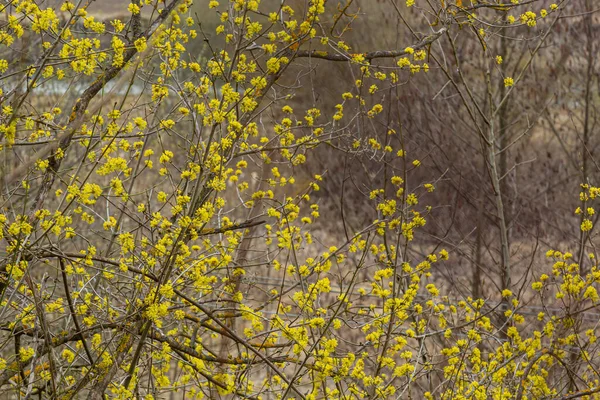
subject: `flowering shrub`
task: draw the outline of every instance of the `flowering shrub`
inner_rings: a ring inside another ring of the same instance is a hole
[[[503,218],[502,173],[497,171],[498,132],[493,122],[519,85],[566,5],[537,1],[518,4],[407,1],[392,7],[401,19],[409,16],[430,34],[409,36],[398,49],[355,49],[342,39],[359,15],[351,13],[353,0],[334,8],[324,0],[270,2],[255,0],[209,1],[196,13],[191,0],[134,0],[120,9],[127,17],[105,20],[82,1],[62,1],[57,9],[43,1],[21,0],[2,4],[6,19],[0,28],[1,76],[0,152],[2,159],[0,234],[0,392],[7,398],[167,398],[285,398],[568,399],[599,394],[597,325],[588,318],[598,305],[599,272],[593,253],[581,262],[595,225],[593,202],[600,189],[584,183],[580,199],[581,256],[549,249],[547,270],[525,286],[512,281],[508,222]],[[398,91],[419,76],[440,72],[463,100],[484,153],[499,223],[499,259],[505,276],[497,292],[484,299],[462,296],[441,284],[434,270],[452,262],[453,251],[439,232],[434,243],[421,240],[435,212],[431,199],[444,175],[424,180],[425,160],[409,150],[410,137],[391,113]],[[368,160],[381,174],[359,188],[369,204],[369,222],[357,227],[324,207],[322,189],[331,175],[315,162],[322,147],[334,148],[350,160]],[[288,80],[318,62],[317,69],[344,62],[354,73],[353,81],[341,82],[333,110],[293,100],[302,87]],[[446,66],[437,45],[457,55],[454,36],[475,36],[487,70],[486,105]],[[536,47],[510,77],[501,67],[511,55],[490,50],[495,35],[506,35],[514,27],[534,36]],[[208,14],[219,21],[213,33],[205,31],[201,17]],[[339,235],[322,234],[324,229],[339,222],[343,228]]]

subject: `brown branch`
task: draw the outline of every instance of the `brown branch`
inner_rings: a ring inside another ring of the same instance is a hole
[[[199,353],[194,349],[179,343],[176,341],[156,331],[151,329],[148,335],[149,338],[161,342],[167,343],[170,347],[195,358],[205,361],[222,364],[240,365],[249,364],[257,364],[263,362],[254,358],[230,358],[218,357]],[[289,361],[288,357],[284,356],[284,357],[273,358],[272,362],[277,362]]]
[[[123,318],[119,322],[107,323],[100,323],[93,326],[82,331],[76,331],[53,337],[49,343],[43,342],[37,346],[35,352],[40,358],[49,351],[50,347],[56,348],[69,342],[82,340],[99,330],[117,328],[135,318],[132,314]],[[30,366],[35,357],[25,362],[17,361],[6,368],[0,375],[0,387],[5,385],[19,372],[19,368],[26,368]],[[20,324],[20,329],[14,333],[37,338],[42,337],[43,333],[40,329],[33,329],[25,328]],[[6,326],[1,326],[0,330],[11,331],[10,327]]]
[[[194,369],[198,373],[204,377],[208,381],[216,386],[220,387],[227,390],[227,386],[216,380],[209,374],[196,367],[193,363],[188,363],[188,365]],[[253,400],[257,400],[257,397],[251,396],[246,395],[238,390],[234,390],[236,394],[243,398],[247,398]],[[176,348],[174,350],[182,359],[187,361],[187,357],[190,356]]]
[[[83,93],[72,108],[72,112],[69,118],[68,124],[58,139],[59,144],[54,146],[49,146],[42,150],[28,161],[21,164],[5,179],[4,183],[7,187],[16,181],[39,159],[48,158],[50,164],[43,178],[43,182],[40,189],[36,203],[44,203],[43,202],[44,197],[43,193],[47,192],[51,187],[63,159],[56,158],[55,155],[58,149],[65,149],[70,143],[75,133],[84,122],[85,113],[91,100],[104,88],[107,83],[117,76],[133,57],[137,52],[137,48],[133,47],[124,52],[122,66],[111,66],[93,82]],[[169,5],[165,7],[153,23],[146,30],[141,36],[147,39],[151,37],[161,24],[170,14],[180,0],[173,0]],[[37,208],[41,208],[41,204],[38,204]]]
[[[271,360],[240,337],[218,318],[214,316],[214,315],[211,311],[204,307],[199,303],[183,293],[175,289],[176,294],[197,308],[205,314],[223,329],[240,344],[248,349],[269,366],[269,368],[279,376],[300,398],[305,399],[305,396],[295,387],[294,383],[289,380],[284,373],[278,369]]]
[[[600,392],[600,386],[585,390],[583,390],[557,398],[557,400],[567,400],[579,398]]]
[[[70,290],[68,286],[68,281],[65,264],[63,258],[59,257],[58,259],[60,266],[61,274],[63,282],[63,286],[65,291],[65,295],[70,313],[74,323],[77,332],[81,333],[82,329],[80,325],[76,314],[71,295]],[[86,340],[83,337],[81,341],[85,352],[89,359],[90,365],[93,365],[94,361],[90,350]]]
[[[254,221],[252,219],[241,223],[235,224],[230,226],[221,228],[207,228],[202,230],[199,234],[199,236],[205,236],[215,234],[219,234],[224,233],[230,231],[244,229],[253,227],[264,224],[266,221],[262,220]]]
[[[325,51],[311,50],[299,50],[295,55],[295,57],[324,59],[330,61],[348,61],[352,60],[352,54],[330,53]],[[356,55],[362,55],[365,59],[370,60],[380,58],[393,58],[405,56],[411,54],[403,49],[401,50],[383,50],[364,53],[359,53]],[[445,27],[438,31],[421,39],[417,44],[410,46],[413,50],[418,50],[431,44],[444,34],[448,29]]]

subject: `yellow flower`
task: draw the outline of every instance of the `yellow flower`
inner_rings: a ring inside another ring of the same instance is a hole
[[[449,254],[447,250],[446,249],[442,249],[439,254],[440,254],[440,258],[443,260],[448,260],[449,256]]]
[[[20,362],[24,362],[30,359],[34,356],[35,352],[34,348],[29,347],[23,348],[25,347],[21,347],[19,350]]]
[[[593,301],[593,302],[597,302],[599,298],[598,294],[596,290],[593,286],[588,286],[588,287],[585,292],[583,297],[587,299],[589,299]]]
[[[131,3],[130,3],[128,7],[128,11],[133,14],[136,15],[140,13],[140,8],[137,4]]]
[[[536,20],[537,16],[534,12],[530,11],[524,12],[526,13],[521,14],[520,19],[522,23],[526,24],[530,27],[532,27],[536,26]]]
[[[67,362],[71,363],[74,361],[75,357],[75,353],[68,349],[64,349],[62,353],[62,358],[64,358]]]
[[[143,37],[138,39],[134,42],[134,45],[136,49],[138,52],[142,52],[147,48],[147,44],[146,39],[147,38]]]

